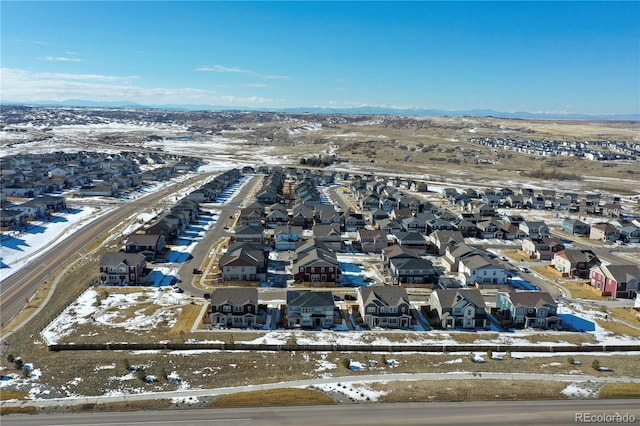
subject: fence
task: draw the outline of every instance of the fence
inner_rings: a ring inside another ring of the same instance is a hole
[[[390,344],[382,345],[308,344],[304,345],[290,344],[222,343],[115,343],[93,344],[53,344],[48,346],[50,351],[84,351],[107,350],[188,350],[265,351],[280,351],[367,352],[467,352],[473,351],[558,353],[575,352],[612,352],[625,351],[640,352],[640,344],[632,345],[527,345],[412,345]]]

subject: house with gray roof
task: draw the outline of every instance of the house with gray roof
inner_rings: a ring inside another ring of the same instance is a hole
[[[292,328],[297,327],[331,328],[334,323],[334,316],[335,308],[334,299],[332,293],[328,291],[295,291],[291,290],[287,292],[287,313],[286,315],[288,327]]]
[[[210,316],[212,326],[238,327],[243,328],[255,326],[258,307],[258,290],[255,288],[239,287],[231,287],[227,288],[219,288],[214,291],[211,296],[211,303]]]
[[[397,328],[401,328],[405,329],[411,326],[410,302],[405,288],[396,286],[369,286],[357,288],[359,311],[366,325],[370,327]]]
[[[472,329],[479,328],[486,328],[488,325],[488,321],[485,302],[479,289],[438,289],[433,291],[430,296],[429,303],[433,314],[437,315],[441,328],[445,329],[454,328]]]
[[[421,258],[398,258],[390,260],[389,270],[391,278],[392,278],[395,284],[403,285],[422,284],[432,284],[437,281],[437,273],[431,261]]]
[[[99,264],[99,273],[98,280],[100,285],[117,285],[121,286],[132,285],[140,285],[144,283],[148,274],[146,268],[146,261],[145,256],[141,253],[107,252],[101,258]]]
[[[560,320],[557,314],[557,305],[549,293],[536,291],[520,291],[516,292],[498,292],[496,298],[496,306],[500,318],[509,321],[513,327],[522,327],[526,328],[530,327],[547,329],[556,327],[560,324]]]

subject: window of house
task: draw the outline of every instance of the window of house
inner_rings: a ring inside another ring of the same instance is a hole
[[[299,270],[299,272],[302,272],[300,273],[304,272],[304,267],[300,267]]]
[[[236,305],[233,307],[233,311],[237,313],[242,312],[243,312],[243,306],[241,305]]]
[[[223,305],[222,310],[224,312],[231,312],[231,306],[229,305]]]
[[[321,273],[324,273],[325,271],[325,267],[321,267]]]
[[[311,313],[312,311],[312,309],[308,307],[303,307],[305,308],[301,308],[301,312],[304,313]]]
[[[379,312],[382,313],[380,314],[385,313],[385,307],[381,306],[379,309]]]
[[[396,313],[397,313],[397,307],[389,307],[388,310],[388,312],[393,314]]]
[[[367,308],[367,312],[370,313],[375,313],[375,308],[376,307],[370,306],[368,307]]]

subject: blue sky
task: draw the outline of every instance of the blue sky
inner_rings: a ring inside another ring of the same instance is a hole
[[[560,112],[623,114],[640,112],[640,2],[227,2],[111,1],[53,2],[3,1],[1,5],[1,100],[21,102],[76,99],[99,101],[130,101],[149,105],[192,104],[257,108],[386,106],[457,110],[489,108],[501,111]]]

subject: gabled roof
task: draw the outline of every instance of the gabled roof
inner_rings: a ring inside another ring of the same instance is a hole
[[[519,291],[517,292],[510,292],[506,293],[514,306],[516,308],[521,306],[526,307],[539,308],[547,305],[558,306],[549,293],[537,291]]]
[[[369,286],[367,287],[358,287],[358,292],[362,301],[365,306],[372,303],[382,306],[397,306],[403,303],[409,304],[408,296],[405,288],[396,286]]]
[[[389,261],[394,265],[396,269],[401,270],[423,270],[428,269],[433,271],[434,267],[431,261],[421,258],[416,258],[410,257],[408,258],[394,258]]]
[[[572,265],[582,262],[588,263],[595,259],[597,262],[597,256],[590,250],[566,249],[562,251],[555,254],[558,256],[563,257],[567,259]]]
[[[390,259],[403,257],[407,258],[410,257],[415,258],[419,258],[418,254],[416,254],[414,250],[409,249],[404,246],[397,245],[393,245],[382,249],[382,251],[386,257]]]
[[[608,265],[600,268],[605,276],[614,280],[619,283],[623,282],[627,282],[633,279],[640,280],[640,266],[636,265]]]
[[[230,305],[245,305],[247,304],[258,305],[258,292],[257,288],[241,287],[229,287],[227,288],[219,288],[214,291],[211,296],[211,305],[217,306],[229,304]]]
[[[306,307],[310,308],[317,307],[334,307],[335,305],[332,293],[328,291],[294,291],[287,291],[287,305],[290,306]]]
[[[138,264],[141,260],[145,260],[144,254],[138,253],[111,252],[110,252],[106,252],[101,258],[100,262],[100,266],[109,266],[118,265],[122,263],[130,266],[134,266]]]
[[[452,308],[462,300],[465,300],[469,303],[479,308],[485,308],[486,306],[481,293],[478,289],[438,289],[434,291],[439,301],[442,308]]]

